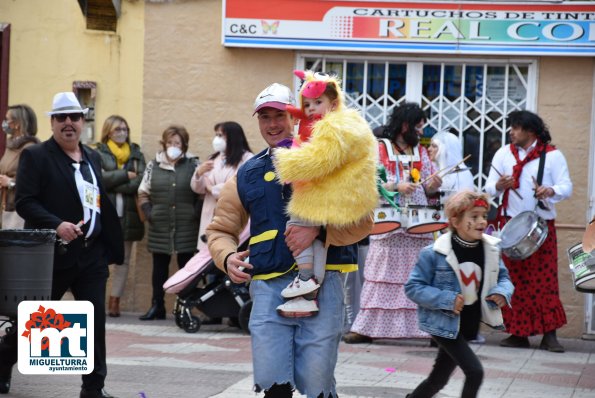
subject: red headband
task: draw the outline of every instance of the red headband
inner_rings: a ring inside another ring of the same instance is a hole
[[[489,209],[489,205],[488,204],[484,199],[480,198],[479,198],[475,200],[472,207],[483,207],[487,209]]]

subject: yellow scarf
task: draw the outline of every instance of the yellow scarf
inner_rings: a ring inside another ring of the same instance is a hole
[[[115,157],[117,162],[117,169],[121,169],[128,160],[131,152],[129,144],[126,141],[121,147],[116,143],[108,138],[107,145],[112,153]]]

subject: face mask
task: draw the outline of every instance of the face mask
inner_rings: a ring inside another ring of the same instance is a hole
[[[212,142],[213,149],[217,152],[223,153],[226,149],[226,140],[220,136],[215,136]]]
[[[119,131],[115,131],[111,136],[111,140],[118,144],[123,144],[126,142],[128,135],[126,132]]]
[[[2,123],[2,129],[6,134],[10,135],[14,133],[14,131],[12,128],[11,129],[7,120],[4,120]]]
[[[173,147],[168,147],[166,151],[167,156],[172,160],[176,160],[177,159],[182,155],[182,151],[180,148],[171,146]]]

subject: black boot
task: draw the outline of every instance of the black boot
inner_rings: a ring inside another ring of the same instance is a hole
[[[11,365],[7,365],[4,364],[0,365],[0,394],[6,394],[9,392],[11,384],[11,375],[13,366]]]
[[[153,304],[151,308],[143,315],[139,317],[140,320],[144,320],[165,319],[166,315],[165,314],[165,309],[164,304],[163,302],[159,303],[157,301],[153,300]]]
[[[0,364],[0,394],[8,394],[10,389],[13,365],[17,360],[17,347],[16,326],[10,326],[6,328],[6,335],[0,337],[0,357],[3,360]]]
[[[529,348],[530,346],[529,338],[525,337],[513,335],[510,335],[510,336],[502,340],[501,340],[499,345],[503,347],[520,348]]]
[[[544,334],[539,348],[545,350],[552,352],[558,353],[562,353],[565,351],[563,346],[558,342],[556,335],[556,330],[548,332]]]

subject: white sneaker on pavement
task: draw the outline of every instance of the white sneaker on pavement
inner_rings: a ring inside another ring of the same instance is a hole
[[[292,298],[302,296],[313,292],[320,288],[320,286],[314,277],[312,277],[306,281],[301,280],[298,275],[286,288],[282,290],[281,295],[285,298]]]
[[[319,310],[316,300],[307,300],[301,296],[296,298],[292,299],[277,307],[277,311],[280,315],[284,317],[291,318],[308,317],[316,314]]]

